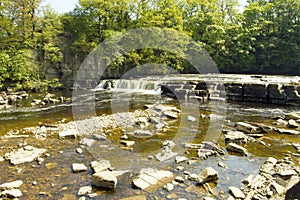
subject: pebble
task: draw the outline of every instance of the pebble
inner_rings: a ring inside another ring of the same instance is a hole
[[[76,152],[79,154],[82,154],[83,152],[82,148],[76,148]]]
[[[175,178],[175,182],[176,181],[180,183],[183,183],[184,182],[184,178],[179,176],[176,176]]]

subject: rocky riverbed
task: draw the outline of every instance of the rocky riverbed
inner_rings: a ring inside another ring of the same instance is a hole
[[[256,121],[254,116],[235,118],[241,120],[226,119],[218,138],[213,141],[205,141],[203,134],[205,125],[210,122],[213,116],[211,111],[205,109],[191,115],[186,115],[176,104],[147,104],[140,108],[127,112],[108,114],[66,123],[63,119],[50,123],[41,123],[37,126],[23,128],[10,131],[1,137],[0,144],[1,180],[0,184],[1,198],[40,199],[174,199],[284,199],[287,191],[299,182],[300,164],[300,113],[294,112],[270,116]],[[174,140],[181,134],[183,140]],[[189,136],[191,131],[195,131],[195,136]],[[192,142],[187,138],[193,137]]]

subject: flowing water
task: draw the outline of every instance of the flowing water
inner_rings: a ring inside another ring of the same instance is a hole
[[[299,111],[299,107],[281,107],[269,105],[219,101],[213,101],[197,104],[186,104],[158,95],[157,85],[155,81],[146,84],[145,82],[119,81],[117,85],[118,90],[95,90],[96,115],[111,114],[113,106],[130,110],[142,109],[145,104],[163,104],[174,105],[185,110],[180,119],[172,122],[168,130],[148,139],[135,139],[136,144],[131,151],[121,149],[119,143],[121,132],[116,131],[108,136],[110,142],[93,146],[84,150],[84,154],[78,154],[74,151],[78,146],[79,140],[59,139],[54,135],[50,136],[45,140],[39,140],[34,138],[2,139],[0,143],[0,156],[17,148],[19,143],[25,143],[37,147],[46,148],[51,157],[45,157],[45,162],[39,165],[35,162],[12,166],[6,161],[0,163],[0,183],[21,179],[24,183],[21,187],[23,194],[22,199],[78,199],[77,192],[79,188],[90,184],[92,170],[81,173],[72,173],[71,164],[77,162],[88,164],[95,159],[101,158],[108,159],[117,170],[129,170],[133,173],[137,173],[141,167],[153,167],[173,171],[176,166],[173,162],[162,163],[148,160],[148,155],[155,155],[160,149],[161,144],[166,140],[173,140],[176,144],[174,151],[192,158],[196,156],[194,151],[185,152],[181,143],[199,143],[210,138],[217,141],[221,146],[225,146],[221,131],[224,120],[260,122],[271,124],[270,117],[294,111]],[[218,169],[220,176],[218,184],[213,186],[219,192],[228,190],[229,185],[242,186],[241,181],[249,174],[257,173],[260,166],[268,156],[283,158],[289,152],[295,153],[295,149],[291,146],[292,142],[300,143],[299,136],[280,135],[274,132],[260,139],[268,145],[266,147],[257,143],[249,144],[247,148],[251,154],[247,158],[232,154],[228,154],[222,158],[218,157],[209,158],[208,160],[198,161],[190,165],[185,165],[186,169],[194,173],[198,173],[208,165]],[[33,98],[42,98],[43,94],[32,94],[29,98],[20,102],[20,106],[7,110],[0,111],[0,137],[11,131],[16,131],[26,127],[36,126],[42,123],[57,123],[63,120],[67,122],[73,120],[72,106],[71,102],[53,105],[31,107],[30,103]],[[117,191],[109,192],[103,190],[93,189],[100,195],[93,199],[118,199],[125,197],[139,195],[146,195],[148,199],[165,199],[169,193],[163,190],[149,193],[134,189],[130,185],[132,178],[126,173],[118,181]],[[184,186],[176,186],[174,194],[178,197],[184,197],[188,199],[196,199],[204,195],[204,191],[199,188],[187,192]],[[197,118],[201,115],[210,116],[193,122],[187,120],[188,114]],[[220,160],[227,165],[228,169],[218,168],[217,164]],[[59,95],[69,96],[72,94],[64,93]],[[136,88],[134,94],[128,92]],[[294,162],[299,163],[299,159],[295,158]]]

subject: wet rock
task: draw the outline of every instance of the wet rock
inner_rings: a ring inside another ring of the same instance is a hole
[[[83,164],[77,163],[73,163],[72,165],[72,169],[74,173],[80,172],[87,171],[87,167]]]
[[[173,149],[176,145],[173,141],[167,140],[163,142],[162,147],[163,149],[170,148],[168,149]]]
[[[252,138],[240,131],[230,131],[225,134],[225,142],[228,143],[232,142],[234,143],[241,144],[245,144],[249,142],[253,142],[256,140]]]
[[[84,151],[80,148],[76,148],[76,150],[75,150],[78,154],[82,154],[83,152]]]
[[[285,115],[285,118],[288,119],[299,120],[300,118],[300,113],[299,112],[295,112],[293,113],[289,113]]]
[[[198,176],[198,180],[197,183],[202,185],[203,184],[209,182],[213,182],[218,180],[218,172],[214,169],[210,167],[205,168]]]
[[[18,198],[22,196],[23,195],[21,191],[18,189],[12,189],[10,190],[6,190],[2,192],[2,196],[4,197],[13,198]]]
[[[76,139],[77,135],[77,131],[75,130],[67,130],[59,132],[59,138],[62,138],[60,139],[65,138]]]
[[[175,159],[176,164],[178,164],[184,162],[188,160],[189,159],[183,156],[176,156]]]
[[[286,188],[282,186],[275,182],[272,182],[271,186],[271,190],[272,188],[276,193],[280,195],[285,194],[287,190],[286,189]]]
[[[223,149],[216,144],[212,142],[203,142],[200,144],[193,144],[187,143],[185,144],[185,148],[192,149],[198,149],[198,157],[201,159],[206,159],[211,156],[215,156],[224,155],[225,153]]]
[[[157,170],[158,169],[149,168],[145,168],[141,170],[138,175],[137,178],[134,179],[132,183],[133,186],[142,190],[147,190],[152,188],[156,188],[161,186],[165,184],[173,179],[173,173],[169,171]]]
[[[45,166],[48,170],[50,170],[55,168],[59,165],[56,163],[46,163]]]
[[[241,154],[242,155],[247,156],[248,154],[248,153],[247,149],[241,146],[234,143],[229,143],[226,148],[227,150],[228,151],[229,151]]]
[[[194,117],[189,115],[188,117],[188,121],[195,122],[196,120],[196,118]]]
[[[78,192],[77,194],[80,196],[92,193],[92,187],[90,186],[83,186],[85,187],[81,187]]]
[[[168,183],[162,187],[164,188],[164,189],[169,192],[173,190],[174,189],[174,185],[172,183]]]
[[[27,162],[31,162],[46,152],[46,150],[45,149],[41,149],[30,146],[26,146],[24,147],[19,149],[11,152],[10,153],[6,153],[4,157],[8,160],[9,160],[11,164],[15,165]]]
[[[279,128],[275,130],[277,132],[281,134],[294,135],[299,135],[300,133],[300,131],[287,129],[281,128]]]
[[[171,159],[172,158],[178,155],[178,153],[177,152],[173,152],[171,149],[167,148],[168,149],[164,149],[159,153],[155,155],[156,159],[161,162],[164,162]]]
[[[94,139],[84,138],[78,143],[87,147],[91,147],[95,142],[95,140]]]
[[[229,167],[225,166],[227,165],[222,162],[219,162],[218,165],[220,167],[227,169]]]
[[[91,162],[91,166],[95,173],[96,173],[107,170],[108,169],[111,167],[111,163],[107,160],[101,160],[99,161],[95,161]]]
[[[299,125],[295,120],[291,119],[288,121],[288,127],[291,128],[298,128],[299,126]]]
[[[238,188],[236,187],[230,186],[229,188],[230,192],[233,196],[234,197],[238,199],[244,199],[245,197],[244,193]]]
[[[133,136],[143,138],[152,137],[154,135],[151,131],[147,130],[135,130],[133,134]]]
[[[93,134],[93,139],[100,141],[104,141],[108,139],[107,138],[105,134]]]
[[[135,196],[123,198],[119,200],[147,200],[147,197],[143,195],[135,195]]]
[[[175,181],[179,183],[183,183],[184,182],[184,178],[180,176],[176,176],[175,179]]]
[[[93,173],[92,180],[92,185],[98,187],[104,188],[106,189],[115,190],[117,185],[117,180],[116,176],[111,173],[112,172],[106,171],[101,171],[94,174]]]
[[[168,117],[173,119],[177,119],[179,117],[178,112],[167,110],[168,111],[164,111],[163,114]]]
[[[198,175],[196,174],[189,174],[188,177],[188,179],[192,181],[196,181],[198,179]]]
[[[122,140],[120,143],[128,147],[129,146],[133,146],[135,143],[135,141]]]
[[[274,170],[274,166],[276,165],[277,161],[277,159],[271,157],[261,166],[260,171],[260,172],[264,173],[271,174],[271,175],[275,173]]]
[[[9,190],[19,188],[23,183],[23,181],[22,180],[19,180],[11,182],[1,184],[0,186],[0,190]]]
[[[288,121],[282,119],[278,119],[277,121],[276,119],[275,125],[282,126],[287,126],[288,125]]]
[[[259,123],[252,123],[250,124],[258,127],[263,131],[261,132],[268,133],[269,133],[274,130],[274,127]]]
[[[166,124],[160,123],[158,124],[157,125],[156,123],[155,128],[159,130],[163,128],[165,125]]]
[[[236,124],[237,126],[237,130],[247,133],[252,134],[261,133],[261,131],[259,127],[251,125],[251,124],[243,122],[237,122]]]

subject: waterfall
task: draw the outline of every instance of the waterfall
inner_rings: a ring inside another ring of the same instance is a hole
[[[159,81],[155,80],[141,79],[119,79],[114,82],[114,89],[121,92],[133,92],[151,94],[160,94],[161,92],[159,84]]]
[[[144,79],[140,78],[142,79],[128,79],[108,80],[101,80],[97,86],[97,87],[93,89],[93,91],[97,91],[108,90],[112,89],[116,91],[123,92],[141,93],[150,94],[161,94],[161,90],[159,85],[159,81],[155,80]]]

